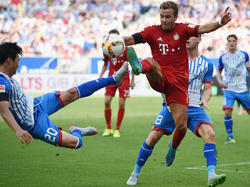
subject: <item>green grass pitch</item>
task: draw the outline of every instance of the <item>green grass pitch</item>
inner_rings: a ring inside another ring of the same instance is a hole
[[[138,152],[142,143],[146,138],[152,127],[154,121],[161,108],[161,97],[132,97],[127,100],[125,115],[121,128],[121,138],[116,139],[112,137],[102,137],[102,132],[105,127],[104,110],[104,96],[92,96],[80,100],[68,106],[51,116],[52,121],[57,125],[62,127],[66,132],[71,125],[87,126],[88,125],[94,126],[99,130],[99,134],[94,137],[83,137],[83,147],[78,150],[56,147],[50,145],[35,139],[32,144],[27,146],[20,143],[10,128],[0,118],[0,187],[74,187],[78,186],[89,187],[126,187],[126,182],[132,171],[137,158]],[[137,186],[142,187],[196,187],[207,186],[207,173],[205,159],[203,155],[203,142],[189,131],[188,132],[177,153],[175,161],[171,167],[166,167],[164,161],[168,148],[168,143],[171,137],[164,136],[156,146],[153,153],[144,167]],[[222,103],[222,97],[217,96],[212,98],[209,104],[210,110],[208,112],[213,122],[216,134],[216,144],[218,152],[218,162],[217,173],[225,173],[228,177],[225,183],[220,186],[237,187],[250,187],[250,119],[246,112],[241,116],[237,115],[236,109],[233,114],[234,126],[234,133],[237,143],[234,145],[224,145],[226,134],[223,120]],[[118,99],[116,96],[112,103],[112,125],[115,127],[118,105]]]

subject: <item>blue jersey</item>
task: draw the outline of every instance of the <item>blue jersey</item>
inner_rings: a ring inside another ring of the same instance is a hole
[[[189,98],[189,106],[197,107],[201,107],[200,104],[201,100],[202,88],[203,83],[212,83],[213,65],[212,63],[208,61],[208,60],[205,56],[201,55],[200,56],[193,60],[190,60],[189,58],[189,84],[188,88]]]
[[[33,113],[34,109],[33,98],[30,96],[24,93],[21,87],[17,81],[12,78],[10,78],[6,75],[0,72],[0,92],[3,93],[8,93],[9,97],[9,108],[15,119],[22,129],[26,130],[30,130],[34,125],[34,118]]]
[[[249,57],[247,53],[243,51],[238,50],[233,54],[229,52],[222,54],[219,59],[219,64],[218,68],[219,70],[223,70],[224,68],[224,80],[227,85],[228,88],[224,89],[230,91],[232,91],[238,93],[240,93],[248,91],[246,78],[247,74],[247,68],[249,60]]]

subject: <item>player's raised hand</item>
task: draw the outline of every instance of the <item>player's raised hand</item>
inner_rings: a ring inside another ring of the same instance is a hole
[[[226,25],[227,23],[231,21],[231,16],[232,16],[230,12],[229,13],[229,8],[231,7],[227,7],[225,10],[225,11],[221,18],[220,22],[222,25]]]
[[[33,138],[28,131],[26,131],[22,129],[21,129],[17,131],[16,130],[16,135],[19,139],[21,142],[21,143],[25,143],[24,142],[28,145],[29,144],[31,144],[31,142],[33,139]]]

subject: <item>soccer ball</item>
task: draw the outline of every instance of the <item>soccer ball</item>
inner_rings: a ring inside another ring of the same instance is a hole
[[[125,49],[125,43],[123,39],[120,35],[116,34],[108,34],[110,35],[106,36],[102,45],[102,49],[104,54],[112,58],[114,57],[118,57],[122,55]]]

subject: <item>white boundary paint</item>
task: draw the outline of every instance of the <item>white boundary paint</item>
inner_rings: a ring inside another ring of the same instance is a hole
[[[220,169],[217,167],[233,166],[246,165],[250,165],[250,162],[242,162],[238,163],[226,164],[221,164],[217,165],[216,171],[230,172],[243,173],[250,173],[250,169],[249,171],[244,171],[236,169],[232,170],[234,169]],[[195,167],[187,167],[183,169],[194,170],[207,170],[207,167],[205,166],[199,166]]]

